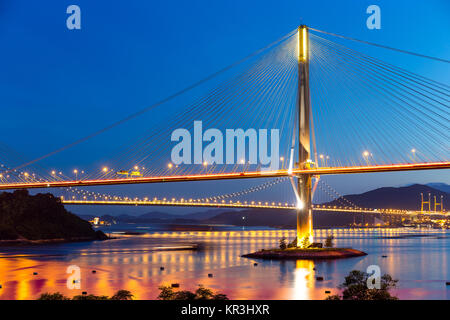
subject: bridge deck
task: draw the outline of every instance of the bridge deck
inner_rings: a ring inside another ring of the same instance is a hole
[[[265,178],[289,176],[303,174],[320,175],[345,174],[380,172],[404,171],[421,170],[444,169],[450,168],[450,161],[445,162],[401,164],[362,166],[340,167],[326,167],[310,169],[293,169],[291,173],[286,169],[271,171],[264,171],[229,173],[186,175],[169,176],[147,177],[117,178],[92,180],[55,181],[41,182],[9,183],[0,184],[0,190],[40,188],[90,186],[103,185],[135,184],[144,183],[155,183],[174,182],[197,181],[221,180],[238,179]]]

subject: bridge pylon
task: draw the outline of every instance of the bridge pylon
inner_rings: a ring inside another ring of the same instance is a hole
[[[298,27],[298,96],[297,100],[298,108],[298,120],[299,150],[298,167],[301,169],[307,169],[310,164],[310,155],[311,151],[310,144],[310,114],[311,110],[309,80],[309,45],[308,28],[303,25]],[[312,181],[312,174],[301,174],[297,176],[298,199],[297,208],[297,247],[303,247],[307,243],[313,242],[312,201],[311,193]]]

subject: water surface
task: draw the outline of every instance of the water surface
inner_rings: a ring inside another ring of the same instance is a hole
[[[292,239],[295,235],[293,230],[256,230],[196,231],[187,232],[154,230],[144,225],[127,225],[123,229],[143,232],[142,235],[127,236],[122,234],[116,240],[0,248],[0,299],[34,299],[44,292],[60,292],[71,297],[84,291],[99,295],[111,295],[119,289],[128,289],[139,299],[155,299],[159,293],[158,286],[179,283],[181,289],[194,290],[200,284],[226,294],[232,299],[325,299],[327,290],[338,294],[337,287],[351,269],[366,270],[369,265],[379,265],[382,272],[391,274],[395,279],[399,279],[398,288],[394,293],[401,299],[450,299],[450,287],[444,284],[450,280],[450,231],[442,230],[376,229],[348,229],[316,230],[315,235],[316,241],[323,241],[327,234],[334,233],[336,247],[351,247],[367,252],[368,256],[340,260],[315,262],[307,260],[289,261],[265,261],[243,258],[241,254],[277,246],[281,237]],[[66,271],[71,264],[81,267],[81,290],[69,290],[66,285],[68,275]],[[196,243],[203,245],[201,250],[166,251],[161,249]],[[322,276],[325,281],[317,281],[315,276]],[[117,226],[111,230],[120,231],[121,227]],[[207,277],[210,272],[214,277]]]

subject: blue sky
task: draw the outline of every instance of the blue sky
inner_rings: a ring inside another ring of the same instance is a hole
[[[321,29],[428,55],[446,58],[450,57],[450,43],[447,38],[450,31],[450,3],[446,1],[375,1],[351,0],[345,1],[169,1],[43,1],[5,0],[0,3],[0,39],[2,46],[0,53],[0,106],[2,113],[1,140],[30,158],[35,158],[97,130],[138,110],[237,60],[289,32],[302,23]],[[327,181],[342,193],[359,192],[381,186],[399,185],[414,182],[450,182],[449,171],[329,177]],[[448,84],[449,69],[443,69],[441,64],[394,55],[391,62]],[[369,30],[366,26],[366,8],[373,3],[381,7],[382,30]],[[66,25],[66,9],[71,3],[81,7],[81,30],[67,30]],[[49,159],[46,165],[68,168],[87,159],[84,154],[73,153],[68,157]],[[182,186],[159,186],[156,190],[183,192]],[[152,115],[156,117],[165,110],[159,109]],[[106,149],[115,147],[113,141]]]

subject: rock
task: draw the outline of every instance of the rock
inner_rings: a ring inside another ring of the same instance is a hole
[[[272,259],[290,260],[307,259],[312,260],[333,259],[337,259],[346,258],[363,256],[367,255],[366,253],[361,251],[349,248],[318,248],[316,249],[292,249],[282,250],[276,249],[270,250],[258,251],[253,253],[242,255],[242,257],[250,258],[254,259],[257,258],[274,260]]]
[[[93,271],[91,272],[95,274],[96,272],[96,270],[91,270]]]
[[[173,288],[179,288],[180,287],[179,283],[172,283],[171,286]]]
[[[212,278],[213,276],[212,272],[211,274],[210,272],[208,275],[209,278]]]
[[[87,295],[87,293],[88,292],[84,291],[83,290],[82,295]]]
[[[387,258],[387,255],[382,255],[382,258]]]
[[[321,276],[317,276],[316,279],[318,281],[322,281],[325,279]]]
[[[328,290],[325,291],[326,294],[330,294],[332,292]]]
[[[259,264],[257,263],[252,264],[255,266],[256,266]]]
[[[164,270],[165,268],[164,267],[160,267],[160,270]]]
[[[37,272],[33,272],[33,275],[38,275],[38,273]]]

